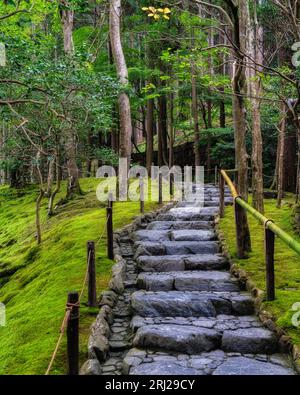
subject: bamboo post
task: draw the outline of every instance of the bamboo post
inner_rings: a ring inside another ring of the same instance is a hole
[[[265,229],[265,252],[266,274],[266,285],[267,301],[274,301],[275,299],[275,282],[274,261],[275,241],[275,237],[274,233],[270,230],[266,228]]]
[[[144,182],[142,178],[141,177],[139,182],[140,188],[140,213],[144,214],[144,202],[145,198],[144,193]]]
[[[159,200],[158,202],[161,206],[163,202],[162,187],[162,175],[163,174],[159,173],[159,186],[158,184],[159,190],[159,197],[158,201]]]
[[[95,243],[92,241],[88,241],[87,244],[87,250],[88,272],[88,306],[91,307],[96,307],[97,303],[96,282],[96,276],[95,255]]]
[[[219,178],[219,193],[220,203],[219,201],[220,209],[220,218],[224,218],[225,213],[225,209],[224,196],[225,182],[223,177],[220,173]]]
[[[113,244],[113,211],[112,207],[107,207],[106,212],[107,210],[107,254],[108,258],[112,260],[114,259]]]
[[[67,326],[67,342],[68,364],[68,375],[79,375],[79,296],[78,292],[69,292],[67,302],[67,307],[71,309],[70,315]]]

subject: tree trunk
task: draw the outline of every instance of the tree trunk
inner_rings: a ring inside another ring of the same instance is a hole
[[[41,188],[39,192],[39,195],[36,202],[36,207],[35,211],[36,217],[36,236],[37,244],[40,245],[42,241],[41,223],[40,218],[40,211],[41,203],[45,193],[43,189]]]
[[[151,99],[147,101],[146,116],[146,165],[149,177],[151,174],[151,168],[153,161],[153,139],[154,117],[154,101],[155,100]]]
[[[194,145],[195,161],[195,165],[196,167],[201,165],[200,143],[200,130],[199,125],[198,108],[197,87],[197,83],[195,65],[193,61],[192,60],[191,71],[191,75],[192,97],[192,115],[193,119],[194,135]]]
[[[121,4],[121,0],[110,0],[110,37],[112,53],[121,85],[125,88],[128,83],[128,71],[121,41],[121,11],[122,13]],[[120,158],[127,158],[129,167],[130,162],[132,147],[131,143],[132,131],[131,108],[129,98],[126,92],[124,91],[120,93],[118,101],[120,117]]]
[[[235,146],[235,155],[236,167],[238,171],[238,175],[237,186],[239,195],[244,199],[248,201],[248,156],[246,148],[246,110],[244,96],[246,92],[245,73],[245,60],[242,54],[246,52],[247,30],[246,32],[247,20],[247,13],[248,7],[247,0],[238,0],[236,6],[232,1],[227,1],[228,6],[229,5],[233,23],[233,41],[234,45],[233,50],[235,61],[233,69],[232,89],[233,91],[233,116],[234,124]],[[251,250],[251,244],[249,227],[246,213],[243,209],[240,214],[240,219],[242,223],[242,237],[244,241],[245,255]]]
[[[57,148],[57,152],[55,157],[56,167],[56,184],[55,188],[51,194],[48,205],[48,216],[52,216],[54,213],[54,203],[56,195],[60,192],[61,182],[61,177],[60,158],[60,152],[59,148]]]
[[[174,96],[172,92],[169,96],[169,108],[168,112],[169,116],[168,118],[169,132],[169,166],[170,170],[173,167],[174,163],[174,115]]]
[[[67,160],[68,181],[67,192],[67,199],[74,197],[77,194],[81,194],[81,191],[79,181],[79,173],[76,160],[76,139],[74,131],[72,125],[66,129],[65,134],[66,134],[65,141],[65,148]],[[60,0],[61,7],[60,8],[60,12],[63,30],[64,44],[64,51],[66,55],[71,58],[74,53],[74,46],[72,32],[73,34],[74,18],[74,12],[71,8],[71,4],[66,0]]]
[[[48,170],[47,185],[46,196],[48,197],[51,195],[52,187],[54,179],[55,174],[55,158],[51,158],[48,163]]]
[[[285,140],[286,120],[285,107],[283,103],[282,113],[281,111],[283,117],[279,128],[278,147],[278,165],[277,186],[277,208],[281,208],[281,205],[283,196],[283,192],[284,170],[284,160],[285,144]]]
[[[247,70],[249,85],[249,89],[248,89],[251,107],[252,125],[252,204],[255,209],[264,214],[263,176],[263,144],[261,130],[261,117],[260,113],[262,89],[262,84],[258,73],[262,71],[255,63],[262,64],[263,62],[263,31],[258,22],[256,7],[256,0],[253,5],[253,17],[251,17],[251,12],[249,2],[247,9],[248,10],[247,14],[248,42],[249,53],[254,62],[250,61],[250,66]]]
[[[60,12],[63,30],[64,44],[64,49],[65,53],[71,56],[73,55],[74,51],[73,33],[74,19],[74,12],[71,8],[71,6],[68,0],[60,0]]]
[[[167,100],[165,95],[161,95],[158,100],[159,106],[158,118],[160,133],[161,143],[162,157],[163,163],[164,165],[168,165],[168,142],[167,115]]]

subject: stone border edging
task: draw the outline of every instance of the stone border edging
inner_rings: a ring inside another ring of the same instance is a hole
[[[256,311],[259,318],[263,325],[276,334],[279,340],[280,350],[291,355],[294,366],[298,374],[300,374],[300,346],[292,344],[290,336],[285,331],[276,324],[275,319],[270,313],[263,309],[262,303],[265,292],[258,288],[253,281],[246,271],[238,267],[238,265],[234,263],[230,254],[224,233],[219,228],[220,217],[218,215],[215,219],[216,231],[217,236],[220,243],[222,252],[228,260],[230,264],[230,273],[234,276],[243,284],[248,292],[250,292],[255,302]]]
[[[114,249],[115,263],[112,268],[112,276],[107,290],[101,293],[99,299],[99,304],[100,310],[95,321],[92,325],[88,345],[88,358],[82,366],[80,370],[80,375],[101,375],[101,368],[100,364],[106,361],[109,350],[109,340],[111,333],[110,327],[113,323],[113,310],[118,300],[119,296],[123,294],[125,289],[124,283],[126,276],[126,260],[122,257],[120,245],[121,238],[125,238],[142,226],[143,223],[149,223],[155,219],[160,214],[164,213],[177,204],[175,201],[169,203],[158,209],[136,217],[132,222],[121,229],[114,232]]]

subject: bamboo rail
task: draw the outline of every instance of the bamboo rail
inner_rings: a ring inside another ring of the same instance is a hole
[[[298,254],[300,255],[300,243],[287,233],[281,229],[278,225],[275,224],[273,220],[267,218],[242,199],[238,194],[234,185],[224,170],[221,170],[221,175],[222,175],[230,190],[235,201],[247,211],[254,217],[263,225],[270,230]]]
[[[233,183],[225,170],[220,170],[220,174],[228,186],[234,199],[235,207],[239,206],[246,212],[248,212],[264,226],[265,234],[265,256],[266,266],[267,300],[272,302],[275,298],[274,259],[274,247],[275,235],[283,241],[287,246],[295,251],[300,256],[300,243],[286,232],[282,230],[279,226],[275,224],[273,220],[266,217],[255,209],[240,197]],[[220,216],[224,217],[224,182],[219,182],[220,190]],[[238,246],[238,250],[243,248],[243,235],[237,240]],[[236,228],[239,229],[240,225],[236,215]]]

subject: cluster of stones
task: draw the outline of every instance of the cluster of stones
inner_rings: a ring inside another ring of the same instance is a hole
[[[103,294],[100,303],[102,307],[100,311],[101,321],[97,320],[93,327],[89,345],[89,359],[83,367],[82,374],[168,375],[290,375],[295,374],[288,355],[282,353],[276,334],[265,327],[257,318],[253,299],[245,290],[243,284],[229,273],[229,262],[220,252],[220,245],[215,232],[215,217],[218,213],[218,189],[211,185],[206,186],[204,208],[195,201],[180,202],[175,208],[168,207],[156,216],[151,218],[144,218],[129,231],[118,235],[119,248],[116,252],[118,262],[114,271],[110,291]],[[227,190],[225,196],[226,205],[233,203]],[[105,338],[105,345],[100,341]]]

